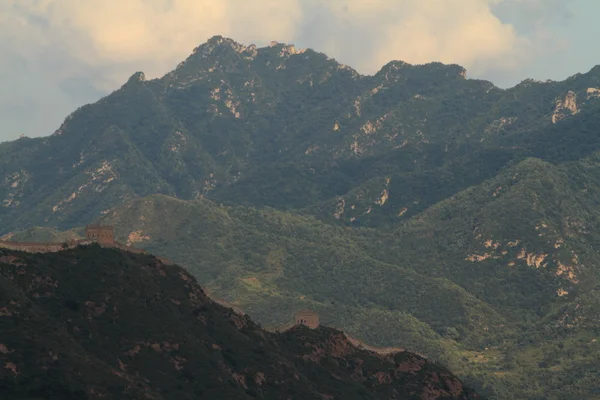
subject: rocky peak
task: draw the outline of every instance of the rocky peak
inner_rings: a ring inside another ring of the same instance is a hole
[[[127,81],[125,85],[136,83],[145,82],[146,80],[146,78],[144,72],[138,71],[139,72],[135,72]]]
[[[146,82],[146,78],[144,72],[138,71],[131,75],[127,80],[121,87],[121,91],[122,90],[129,88],[134,88],[139,87],[145,83]],[[72,119],[72,116],[69,116],[68,119]]]
[[[400,60],[395,60],[389,62],[376,73],[375,77],[383,78],[387,82],[398,82],[419,76],[427,76],[427,79],[434,81],[441,79],[466,79],[466,69],[460,65],[454,64],[445,64],[438,62],[429,63],[420,65],[413,65]]]
[[[382,67],[379,72],[376,73],[376,75],[385,74],[392,72],[395,72],[407,69],[414,68],[414,66],[413,65],[403,61],[397,60],[392,60]]]
[[[233,39],[225,37],[218,35],[212,37],[205,43],[197,47],[193,50],[193,54],[201,54],[207,56],[219,50],[224,51],[231,49],[238,53],[241,53],[245,51],[256,47],[254,45],[246,46],[233,40]]]
[[[304,53],[308,50],[304,48],[300,49],[297,49],[294,44],[290,44],[280,43],[276,41],[272,41],[269,46],[261,49],[267,50],[270,49],[277,50],[280,56],[283,57]]]

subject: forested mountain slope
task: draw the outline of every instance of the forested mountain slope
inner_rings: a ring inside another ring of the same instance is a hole
[[[363,76],[320,53],[275,43],[265,48],[248,47],[218,36],[195,49],[193,55],[161,79],[145,80],[143,73],[136,73],[118,90],[97,102],[74,111],[52,137],[21,140],[0,144],[0,218],[2,231],[46,224],[69,228],[95,217],[127,199],[159,192],[188,200],[203,196],[227,203],[293,209],[307,209],[321,217],[376,226],[410,216],[457,191],[493,176],[509,162],[533,156],[555,162],[577,159],[599,148],[596,128],[600,110],[600,67],[562,82],[525,82],[509,90],[500,90],[488,82],[466,79],[463,67],[436,63],[414,66],[400,62],[391,62],[373,76]]]

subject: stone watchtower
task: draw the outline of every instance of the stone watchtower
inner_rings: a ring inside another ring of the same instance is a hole
[[[114,231],[112,226],[92,225],[86,225],[85,231],[86,239],[94,241],[101,245],[106,246],[113,246],[115,242],[114,241]]]
[[[318,328],[319,324],[319,316],[316,312],[309,310],[301,310],[296,312],[294,318],[294,325],[304,325],[312,329]]]

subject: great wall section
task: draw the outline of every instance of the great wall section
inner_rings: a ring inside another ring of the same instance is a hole
[[[92,225],[87,225],[85,229],[85,239],[74,239],[62,242],[20,242],[4,241],[0,240],[0,249],[28,252],[31,253],[44,253],[57,252],[72,249],[81,246],[93,244],[95,243],[103,247],[110,248],[114,248],[138,254],[149,254],[147,251],[120,243],[114,239],[114,230],[112,226]],[[154,256],[164,264],[172,264],[174,263],[164,257]]]

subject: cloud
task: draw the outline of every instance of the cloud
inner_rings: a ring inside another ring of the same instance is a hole
[[[150,75],[163,73],[183,58],[199,43],[216,34],[222,34],[236,38],[263,41],[276,37],[292,39],[294,35],[294,22],[301,19],[301,11],[298,1],[263,0],[256,2],[232,0],[85,0],[9,0],[9,6],[0,6],[0,12],[10,17],[4,21],[1,31],[16,33],[13,45],[30,60],[47,56],[54,60],[60,58],[60,78],[65,78],[83,68],[108,67],[108,75],[119,75],[112,67],[119,66],[126,68],[137,65],[134,70],[145,67]],[[115,76],[108,76],[110,80],[123,78]],[[102,86],[109,82],[98,82]],[[59,54],[46,54],[50,51]]]
[[[27,86],[27,73],[46,89],[42,103],[51,97],[64,102],[64,107],[73,107],[75,101],[85,101],[117,87],[134,71],[142,70],[150,77],[161,76],[190,54],[192,49],[213,35],[220,34],[244,43],[262,45],[275,40],[321,51],[365,73],[373,73],[390,60],[397,59],[412,63],[435,61],[460,64],[468,68],[470,76],[483,76],[489,71],[512,70],[527,63],[543,41],[552,42],[547,25],[565,16],[565,6],[557,0],[533,0],[125,0],[3,0],[0,4],[0,78],[4,80],[16,76]],[[0,107],[11,99],[0,97]],[[543,6],[550,1],[554,12]],[[27,97],[28,89],[22,89],[23,96]]]
[[[369,37],[370,45],[363,49],[352,52],[353,43],[345,41],[341,36],[336,39],[344,47],[342,56],[350,55],[353,64],[363,71],[373,72],[389,61],[395,59],[417,64],[435,61],[460,64],[479,73],[485,72],[486,67],[490,65],[512,68],[522,62],[528,45],[527,38],[519,36],[511,24],[501,22],[492,12],[489,0],[407,0],[396,2],[381,0],[372,2],[353,0],[342,5],[335,1],[331,14],[337,21],[352,26],[354,31]]]

